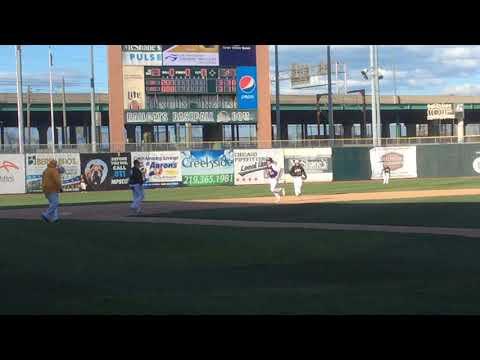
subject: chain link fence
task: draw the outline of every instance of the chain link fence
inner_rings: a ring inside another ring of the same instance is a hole
[[[89,144],[56,145],[53,150],[51,144],[24,145],[24,153],[46,153],[54,151],[60,153],[104,153],[129,152],[170,151],[232,149],[253,149],[286,148],[329,147],[373,147],[373,142],[371,138],[346,138],[344,139],[315,139],[293,140],[251,141],[218,141],[196,142],[160,143],[144,143],[140,144],[136,143],[116,144],[97,144],[95,147]],[[390,146],[426,144],[459,144],[457,136],[443,136],[441,137],[385,138],[380,140],[381,146]],[[2,144],[0,147],[0,153],[10,153],[14,154],[20,152],[18,144]],[[480,143],[480,136],[465,136],[462,143]]]

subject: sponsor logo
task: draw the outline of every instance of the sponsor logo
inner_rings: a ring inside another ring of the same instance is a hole
[[[174,54],[170,54],[166,56],[165,55],[165,60],[171,61],[173,62],[177,61],[178,57],[178,56]]]
[[[394,171],[399,169],[403,167],[404,158],[402,154],[397,153],[393,152],[391,152],[384,154],[381,158],[383,164],[389,167],[390,167],[391,171]]]
[[[480,157],[475,158],[472,164],[473,169],[475,172],[480,174]]]
[[[242,92],[246,94],[251,94],[255,91],[256,85],[255,79],[251,76],[249,75],[245,75],[240,78],[239,83],[239,87]]]
[[[0,163],[0,169],[4,169],[6,172],[10,172],[11,169],[19,170],[19,168],[15,163],[8,161],[4,161]]]
[[[46,167],[52,158],[47,157],[45,158],[40,158],[35,155],[31,155],[27,157],[27,165],[30,166],[37,166]],[[79,164],[78,159],[77,159],[73,157],[61,157],[56,159],[58,163],[59,166],[74,166]]]
[[[216,159],[212,159],[207,156],[202,159],[197,159],[193,157],[189,156],[184,158],[182,162],[182,166],[186,168],[208,168],[229,167],[233,166],[233,160],[230,160],[223,157]]]

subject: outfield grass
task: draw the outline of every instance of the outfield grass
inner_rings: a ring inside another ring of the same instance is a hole
[[[439,197],[437,202],[412,202],[416,200],[410,198],[410,202],[384,203],[329,203],[307,204],[287,204],[279,206],[275,204],[262,206],[200,210],[185,210],[166,213],[143,215],[147,217],[166,217],[239,220],[253,221],[303,222],[322,223],[394,225],[448,227],[458,227],[479,228],[480,203],[474,202],[442,202]]]
[[[38,221],[0,220],[2,230],[0,260],[0,313],[7,314],[480,314],[480,261],[480,241],[459,237],[286,229],[238,229],[158,224],[109,223],[65,221],[52,226]]]
[[[304,194],[327,194],[384,191],[402,191],[412,190],[476,188],[480,185],[479,178],[446,178],[424,179],[402,179],[392,180],[388,186],[382,185],[381,181],[353,181],[322,183],[305,183],[304,188]],[[242,197],[271,196],[268,185],[253,185],[249,186],[228,186],[194,187],[171,188],[146,190],[145,201],[177,201]],[[104,202],[126,202],[131,201],[131,191],[125,190],[121,191],[89,192],[83,193],[62,193],[61,198],[62,204],[70,204]],[[47,203],[42,194],[26,194],[22,195],[0,195],[0,207],[37,206]],[[293,194],[293,184],[287,184],[287,193]]]

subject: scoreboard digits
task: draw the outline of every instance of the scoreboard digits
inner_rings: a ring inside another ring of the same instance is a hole
[[[145,67],[145,77],[146,93],[152,93],[175,94],[236,94],[236,69],[232,68],[212,68],[190,67]]]

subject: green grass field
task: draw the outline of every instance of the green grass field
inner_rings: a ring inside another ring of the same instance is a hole
[[[388,186],[382,185],[381,181],[350,181],[326,183],[305,183],[304,188],[304,194],[328,194],[362,192],[415,190],[461,188],[475,188],[480,186],[480,180],[476,178],[437,178],[435,179],[404,179],[392,180]],[[170,188],[146,190],[145,201],[178,201],[208,199],[265,196],[272,196],[267,185],[255,185],[251,186],[223,186]],[[131,201],[131,192],[127,190],[121,191],[90,192],[82,193],[62,193],[61,198],[62,204],[70,204],[102,202],[126,202]],[[0,195],[0,207],[15,206],[45,205],[46,201],[42,194],[26,194],[24,195]],[[293,184],[287,184],[287,192],[293,195]]]
[[[0,254],[0,314],[480,314],[480,261],[480,242],[471,239],[421,235],[370,233],[339,231],[236,229],[216,227],[113,223],[65,221],[52,227],[37,221],[0,221],[2,232],[2,250]]]
[[[255,229],[165,224],[86,222],[63,219],[59,224],[51,225],[29,220],[1,220],[0,283],[0,314],[480,314],[480,243],[477,239],[431,235],[292,229]],[[478,227],[480,196],[345,203],[289,205],[201,211],[175,212],[169,216],[253,220],[440,226],[451,227]],[[310,194],[429,189],[476,188],[478,180],[472,178],[395,180],[388,186],[373,181],[306,184],[304,193]],[[164,201],[253,196],[270,196],[266,185],[242,187],[215,187],[147,190],[146,201]],[[127,190],[114,192],[62,194],[62,204],[130,201],[132,195]],[[0,196],[0,206],[5,208],[47,204],[41,194],[30,195]]]

